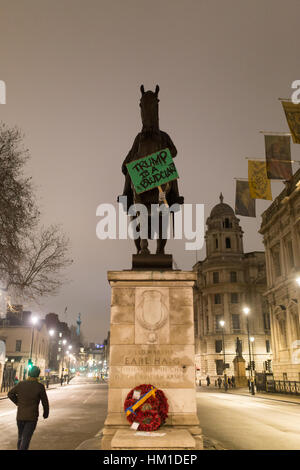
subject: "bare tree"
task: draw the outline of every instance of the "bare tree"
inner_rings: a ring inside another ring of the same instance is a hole
[[[68,256],[69,241],[56,225],[38,230],[39,214],[35,201],[31,179],[23,176],[24,166],[29,157],[29,152],[22,147],[23,137],[19,129],[15,128],[10,129],[1,122],[0,127],[0,282],[2,289],[27,299],[36,299],[41,296],[56,294],[63,281],[60,272],[72,263]]]
[[[63,279],[61,275],[61,270],[71,264],[72,260],[68,258],[69,241],[64,234],[61,233],[58,226],[53,225],[48,228],[42,228],[38,234],[29,235],[22,246],[23,255],[19,263],[15,266],[15,270],[10,273],[9,281],[7,287],[12,290],[19,296],[25,297],[28,299],[35,299],[41,296],[52,295],[56,294],[61,286]]]

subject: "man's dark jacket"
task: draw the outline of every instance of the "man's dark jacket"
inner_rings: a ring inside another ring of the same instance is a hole
[[[39,413],[39,404],[41,400],[44,410],[43,417],[47,418],[49,414],[49,404],[46,392],[44,385],[40,383],[34,379],[30,378],[20,382],[8,392],[8,396],[18,407],[17,416],[17,420],[24,421],[34,421],[38,419]]]

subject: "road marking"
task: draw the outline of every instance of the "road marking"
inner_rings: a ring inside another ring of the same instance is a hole
[[[89,399],[90,398],[97,392],[95,391],[90,395],[89,396],[85,401],[84,399],[83,404],[85,404]]]

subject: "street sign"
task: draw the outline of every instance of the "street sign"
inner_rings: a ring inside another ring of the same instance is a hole
[[[166,148],[155,153],[138,159],[127,164],[126,166],[137,194],[139,194],[152,189],[175,179],[179,178],[175,165],[174,165],[170,150]]]

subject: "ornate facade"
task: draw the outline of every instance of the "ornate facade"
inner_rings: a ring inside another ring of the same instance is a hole
[[[267,277],[267,290],[265,296],[269,306],[271,322],[274,379],[279,380],[293,380],[300,381],[300,311],[299,307],[300,297],[299,291],[300,287],[296,281],[300,271],[300,170],[298,170],[286,187],[262,215],[262,222],[260,232],[263,236],[266,253]]]
[[[237,337],[242,341],[242,357],[249,363],[249,356],[247,320],[242,308],[247,305],[250,309],[249,317],[249,332],[254,341],[251,345],[251,360],[255,360],[255,371],[262,372],[265,368],[265,362],[271,359],[270,328],[268,309],[263,294],[266,289],[265,254],[261,252],[244,253],[243,244],[243,232],[232,208],[227,204],[223,203],[223,196],[220,194],[220,203],[213,208],[207,222],[207,229],[205,238],[207,255],[205,259],[197,263],[193,269],[199,274],[194,294],[196,369],[196,379],[204,379],[208,374],[212,380],[223,374],[224,347],[223,340],[224,335],[225,353],[225,362],[230,366],[226,370],[227,375],[231,376],[235,374],[233,361],[236,355]],[[225,322],[224,329],[220,326],[220,320]]]

